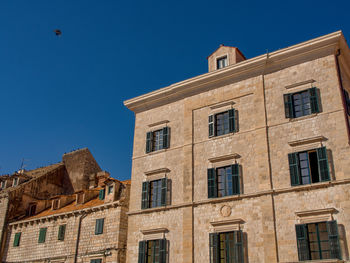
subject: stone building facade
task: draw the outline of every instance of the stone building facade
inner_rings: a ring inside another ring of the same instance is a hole
[[[208,58],[210,72],[123,102],[135,115],[135,124],[130,201],[128,220],[127,263],[233,262],[246,263],[301,262],[312,260],[316,262],[349,262],[350,222],[350,131],[349,127],[350,105],[350,51],[341,31],[247,60],[237,48],[221,46]]]

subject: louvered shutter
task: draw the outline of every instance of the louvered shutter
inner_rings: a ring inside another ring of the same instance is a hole
[[[214,115],[210,115],[208,118],[208,123],[209,137],[213,137],[215,135],[214,130],[215,126],[214,128]]]
[[[20,243],[21,232],[15,234],[13,246],[16,247],[18,247]]]
[[[102,219],[96,219],[95,231],[95,235],[98,235],[103,233],[104,222],[104,218],[100,218]]]
[[[138,263],[146,263],[146,241],[140,241],[139,244],[139,252]]]
[[[236,123],[237,125],[236,118],[236,113],[235,109],[231,109],[228,111],[229,117],[229,132],[232,133],[237,131],[237,130]]]
[[[326,147],[322,147],[317,149],[318,166],[320,175],[321,181],[328,181],[330,180],[329,167],[328,163],[327,152]]]
[[[291,185],[293,186],[300,185],[299,166],[299,162],[298,153],[291,153],[287,155],[289,156],[288,157],[290,174]]]
[[[150,208],[149,207],[149,182],[147,181],[142,183],[142,195],[141,200],[142,200],[141,204],[141,208],[144,209]]]
[[[296,237],[297,241],[298,253],[299,261],[309,260],[309,248],[307,231],[307,227],[305,224],[295,225],[296,231]]]
[[[208,180],[208,198],[213,198],[217,197],[217,188],[216,177],[216,173],[215,168],[211,168],[207,170]]]
[[[341,259],[341,252],[339,242],[339,237],[338,230],[337,221],[328,221],[327,224],[328,239],[329,241],[331,258],[334,258]]]
[[[285,117],[288,118],[294,118],[293,104],[292,99],[292,94],[284,94],[284,98],[285,112]]]
[[[166,149],[170,147],[170,127],[164,127],[163,130],[163,149]]]
[[[104,200],[105,196],[105,189],[101,189],[99,192],[99,198],[100,200]]]
[[[232,178],[232,189],[233,195],[240,194],[240,179],[239,168],[239,164],[233,164],[232,166],[231,164]]]
[[[147,132],[146,137],[146,153],[152,152],[153,148],[153,132]]]
[[[240,231],[235,231],[234,234],[234,239],[235,237],[234,244],[234,263],[244,263],[244,259],[243,244],[243,233],[240,229]]]
[[[319,97],[317,93],[317,88],[313,87],[308,90],[309,92],[310,99],[311,113],[318,113],[319,111]]]
[[[209,236],[210,259],[210,263],[219,263],[219,234],[215,233],[210,233]]]
[[[39,233],[39,238],[38,243],[44,243],[46,238],[46,234],[47,228],[40,228]]]
[[[166,263],[166,252],[167,246],[166,242],[167,243],[166,239],[160,239],[159,242],[159,259],[160,259],[159,263]]]
[[[167,205],[167,178],[162,178],[161,181],[161,205],[163,206]]]
[[[66,225],[60,225],[59,227],[58,236],[58,240],[59,240],[63,241],[65,236],[65,233]]]

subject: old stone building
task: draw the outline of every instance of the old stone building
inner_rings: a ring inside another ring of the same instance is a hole
[[[233,262],[246,263],[301,262],[311,260],[315,262],[349,262],[350,222],[350,132],[349,127],[350,105],[350,52],[341,31],[247,60],[238,48],[221,46],[208,57],[209,73],[192,78],[126,101],[125,105],[135,113],[135,127],[132,166],[131,191],[128,222],[127,263],[172,263]]]
[[[96,263],[109,262],[125,262],[127,230],[127,213],[128,208],[130,185],[129,181],[121,182],[113,178],[106,172],[102,171],[88,149],[82,149],[63,155],[62,162],[57,164],[29,171],[21,171],[10,176],[0,176],[1,185],[0,198],[1,212],[0,216],[1,230],[1,242],[2,246],[1,253],[2,262],[92,262]]]

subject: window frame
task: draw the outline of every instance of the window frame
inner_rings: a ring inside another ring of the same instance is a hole
[[[46,241],[47,227],[43,227],[39,229],[39,232],[38,243],[45,243]]]
[[[104,233],[104,218],[98,218],[97,220],[96,218],[95,225],[95,235],[100,235]]]
[[[61,224],[63,225],[59,225],[58,233],[58,237],[57,240],[62,241],[66,240],[65,239],[66,225],[67,224]]]
[[[31,216],[35,215],[36,213],[37,204],[35,203],[31,203],[30,205],[29,203],[28,211],[28,215]]]
[[[114,185],[113,184],[109,184],[111,185],[108,185],[108,192],[107,190],[108,194],[108,195],[112,193],[113,193],[114,189]]]
[[[217,57],[216,60],[216,69],[219,70],[217,69],[222,69],[228,66],[228,55],[222,55],[224,56]],[[225,63],[219,63],[223,61]]]
[[[18,233],[15,233],[13,244],[13,247],[18,247],[20,246],[21,234],[23,233],[19,232],[16,232]]]
[[[1,189],[5,189],[6,188],[6,184],[7,182],[8,181],[5,180],[1,181],[0,188]]]
[[[244,236],[242,230],[235,230],[233,231],[222,232],[216,233],[209,233],[209,259],[210,263],[217,263],[222,262],[222,260],[231,262],[231,258],[236,263],[244,263]]]
[[[14,187],[18,185],[19,183],[19,179],[20,178],[17,177],[13,178],[12,187]]]
[[[155,152],[170,148],[170,130],[171,130],[169,126],[166,126],[162,128],[158,128],[154,130],[148,131],[146,134],[146,147],[145,152],[148,153]],[[160,136],[160,131],[162,133]]]
[[[170,198],[168,196],[169,179],[166,177],[162,177],[164,178],[156,179],[157,180],[144,181],[142,184],[141,206],[141,209],[146,209],[159,207],[163,207],[167,205]],[[151,185],[155,183],[156,182],[158,182],[157,193],[156,205],[155,206],[151,205],[155,202],[152,202],[152,189]]]
[[[237,133],[239,130],[238,125],[238,112],[235,108],[231,108],[226,110],[212,114],[208,116],[208,136],[209,138],[223,136],[232,133]],[[225,120],[225,118],[222,120],[224,133],[220,134],[218,134],[218,122],[217,118],[218,116],[226,114],[227,112],[227,120]],[[225,122],[227,122],[228,128],[226,131],[225,127]]]
[[[207,171],[208,194],[208,198],[222,198],[222,197],[238,195],[242,193],[241,181],[241,167],[238,163],[234,163],[234,164],[223,166],[211,168],[210,167]],[[231,169],[231,174],[225,174],[223,178],[228,177],[222,181],[224,181],[224,190],[223,188],[224,195],[219,195],[219,190],[220,192],[219,185],[219,179],[218,170],[223,170],[221,169],[225,169],[225,173],[228,169]],[[229,183],[231,180],[231,190],[229,187]],[[231,192],[233,194],[228,194]],[[226,187],[228,188],[230,189],[226,189]]]
[[[163,238],[164,239],[156,239],[144,240],[139,242],[139,250],[138,263],[166,263],[167,261],[167,239]],[[158,250],[156,254],[155,251],[158,246]],[[154,244],[151,247],[150,244]],[[151,250],[151,255],[150,253]]]

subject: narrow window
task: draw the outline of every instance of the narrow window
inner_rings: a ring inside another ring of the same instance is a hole
[[[28,214],[29,212],[29,216],[35,215],[36,209],[36,204],[30,204],[29,208],[28,212],[29,210]]]
[[[217,60],[217,69],[220,69],[226,67],[228,65],[227,60],[227,56],[219,58]]]
[[[99,198],[100,200],[104,200],[105,198],[105,189],[101,189],[99,192]]]
[[[59,207],[59,199],[56,199],[52,201],[52,210],[57,210]]]
[[[13,179],[13,187],[18,185],[19,177],[18,179],[17,177]]]
[[[83,204],[84,200],[84,193],[78,193],[76,196],[76,203],[79,204]]]
[[[59,227],[58,236],[58,240],[63,241],[65,237],[66,224],[65,226],[65,223],[64,225],[60,225]]]
[[[102,219],[96,219],[95,230],[95,235],[103,234],[104,220],[104,218],[100,218]]]
[[[1,189],[5,189],[6,185],[6,181],[1,181]]]
[[[47,228],[40,228],[39,232],[39,236],[38,243],[45,243],[46,237]]]
[[[20,244],[21,232],[19,232],[15,234],[13,245],[14,247],[18,247]]]
[[[113,185],[109,185],[108,188],[108,194],[111,194],[113,191]]]

